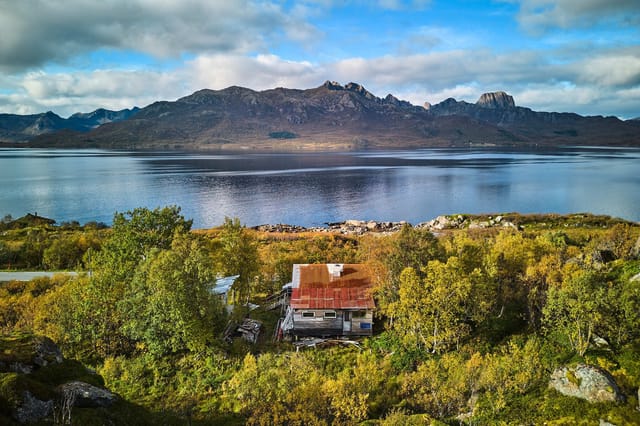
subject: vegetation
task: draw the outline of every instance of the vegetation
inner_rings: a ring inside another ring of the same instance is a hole
[[[6,229],[0,241],[0,256],[22,267],[79,267],[91,273],[0,284],[0,326],[4,335],[0,358],[25,350],[20,335],[47,335],[61,346],[68,361],[57,369],[60,380],[43,381],[49,372],[27,379],[12,372],[0,372],[0,423],[11,423],[9,408],[21,389],[36,388],[44,395],[66,378],[82,374],[81,363],[94,369],[93,383],[106,386],[124,399],[112,409],[73,409],[78,424],[170,424],[380,424],[593,424],[601,419],[617,425],[640,423],[636,393],[640,384],[640,283],[640,227],[608,218],[579,215],[565,216],[509,217],[521,230],[496,228],[451,231],[439,236],[407,226],[393,235],[271,234],[248,230],[235,218],[212,230],[194,231],[176,206],[152,210],[141,209],[115,214],[112,229],[78,225],[63,227],[45,223]],[[290,280],[292,263],[365,262],[376,284],[376,333],[357,346],[296,350],[288,343],[270,341],[279,313],[245,308],[247,302],[259,304]],[[626,396],[626,402],[591,404],[580,399],[564,396],[548,387],[550,374],[556,367],[581,362],[609,371]],[[221,338],[226,322],[247,315],[262,321],[265,328],[255,346],[238,339],[229,344]],[[210,292],[217,276],[239,275],[229,301],[236,305],[230,319],[222,299]]]
[[[274,132],[269,132],[269,137],[275,139],[293,139],[297,137],[298,136],[294,133],[287,131],[278,131]]]

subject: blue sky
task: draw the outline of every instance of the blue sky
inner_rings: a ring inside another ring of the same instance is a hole
[[[389,93],[418,105],[439,102],[449,97],[474,103],[483,92],[503,90],[514,96],[516,104],[546,111],[572,111],[587,115],[615,115],[622,118],[640,117],[640,0],[506,0],[484,1],[392,0],[314,0],[296,1],[260,0],[59,0],[0,0],[0,112],[26,114],[51,110],[63,116],[103,107],[117,109],[146,105],[157,100],[174,100],[203,88],[220,89],[236,84],[258,90],[276,87],[312,88],[328,80],[359,83],[381,98]]]

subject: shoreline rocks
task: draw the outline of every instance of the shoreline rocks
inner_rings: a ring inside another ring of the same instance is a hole
[[[349,219],[341,222],[330,222],[322,227],[313,227],[307,228],[302,226],[285,224],[265,224],[252,227],[252,229],[262,232],[273,233],[293,233],[314,232],[337,233],[344,235],[363,235],[369,233],[375,233],[383,235],[399,232],[403,226],[413,226],[405,221],[398,222]],[[429,221],[419,223],[413,227],[417,229],[426,229],[435,233],[445,230],[454,229],[481,229],[498,227],[519,230],[523,229],[499,215],[495,217],[489,216],[483,218],[484,220],[457,215],[447,216],[441,215]]]

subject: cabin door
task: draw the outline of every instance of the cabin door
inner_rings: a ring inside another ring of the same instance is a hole
[[[352,317],[352,313],[349,311],[345,311],[343,315],[343,332],[351,332],[352,328],[352,320],[351,322]]]

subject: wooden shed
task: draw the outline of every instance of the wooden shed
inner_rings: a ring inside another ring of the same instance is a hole
[[[284,333],[296,336],[368,336],[372,335],[374,302],[371,292],[372,284],[370,277],[363,265],[359,264],[294,264],[293,270],[290,299],[286,314],[281,326]]]

